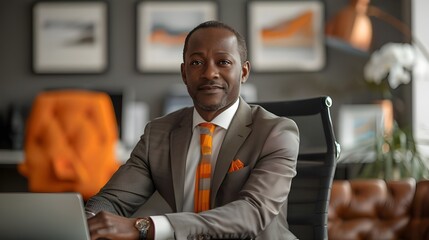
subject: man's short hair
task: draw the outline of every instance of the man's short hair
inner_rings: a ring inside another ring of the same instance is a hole
[[[237,40],[238,45],[238,49],[240,56],[241,62],[244,63],[247,59],[247,48],[245,39],[242,37],[240,33],[233,28],[226,24],[218,21],[207,21],[200,24],[190,31],[186,37],[183,50],[183,61],[185,61],[185,54],[187,50],[189,40],[193,33],[199,29],[208,28],[219,28],[226,29],[233,33],[234,33],[235,36]]]

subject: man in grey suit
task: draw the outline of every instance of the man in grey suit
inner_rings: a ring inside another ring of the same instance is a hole
[[[154,120],[147,124],[144,133],[131,154],[130,158],[113,176],[97,195],[91,198],[86,205],[86,210],[93,215],[88,222],[92,239],[280,239],[296,239],[288,229],[287,218],[287,201],[292,179],[296,174],[296,162],[299,145],[299,135],[297,125],[290,119],[276,116],[258,106],[249,105],[239,96],[241,86],[248,78],[250,70],[245,41],[240,34],[230,27],[220,22],[210,21],[201,24],[189,33],[185,41],[181,70],[182,78],[194,103],[194,107],[185,108]],[[209,202],[210,209],[199,212],[193,211],[195,184],[195,173],[199,160],[199,133],[197,125],[202,122],[210,122],[216,125],[213,135],[213,152]],[[153,215],[136,218],[131,217],[152,195],[156,190],[171,210],[166,213],[161,211]]]

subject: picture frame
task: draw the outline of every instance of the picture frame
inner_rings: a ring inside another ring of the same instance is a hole
[[[79,73],[92,74],[101,73],[107,70],[108,66],[108,4],[104,1],[41,1],[35,3],[32,8],[32,32],[33,36],[32,49],[32,68],[34,73],[39,74],[81,74]]]
[[[252,65],[252,69],[263,72],[302,71],[316,71],[320,70],[324,67],[326,59],[324,40],[324,6],[322,2],[316,1],[252,1],[248,3],[248,22],[249,54]]]
[[[143,72],[180,72],[180,65],[183,61],[182,58],[183,46],[187,33],[199,24],[208,20],[216,20],[218,17],[217,3],[214,1],[173,1],[169,2],[161,1],[142,1],[137,4],[137,39],[136,37],[137,50],[136,63],[138,71]]]
[[[347,151],[355,151],[358,149],[372,149],[378,139],[384,136],[386,123],[385,119],[386,109],[382,104],[343,104],[339,110],[339,141],[343,149]]]

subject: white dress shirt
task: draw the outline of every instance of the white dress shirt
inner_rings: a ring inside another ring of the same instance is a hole
[[[193,117],[193,132],[186,160],[186,169],[184,191],[184,195],[183,212],[194,212],[194,207],[195,174],[200,158],[200,135],[199,130],[195,131],[196,127],[201,123],[206,122],[194,108]],[[216,125],[213,137],[212,159],[210,163],[215,167],[218,154],[222,143],[228,128],[239,106],[239,100],[237,99],[235,103],[230,107],[213,119],[211,122]],[[151,216],[155,226],[155,240],[159,240],[174,239],[174,230],[166,216]],[[214,167],[212,169],[212,173],[213,175]]]

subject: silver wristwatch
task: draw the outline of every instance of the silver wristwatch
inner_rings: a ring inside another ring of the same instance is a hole
[[[139,240],[146,240],[147,238],[148,229],[150,228],[151,223],[148,217],[143,217],[145,218],[140,218],[136,220],[135,225],[135,226],[139,231],[140,233]]]

